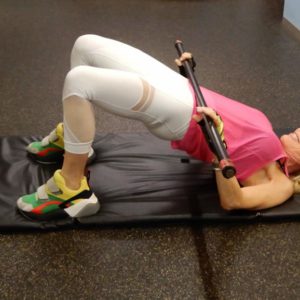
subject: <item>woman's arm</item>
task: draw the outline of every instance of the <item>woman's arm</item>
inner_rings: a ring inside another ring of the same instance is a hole
[[[238,180],[234,177],[229,179],[224,178],[221,172],[217,170],[216,173],[216,178],[221,205],[225,210],[244,209],[256,210],[269,208],[280,204],[284,202],[292,196],[294,191],[292,181],[287,178],[282,172],[275,162],[265,168],[266,178],[265,182],[260,184],[259,183],[252,186],[240,187]]]
[[[256,210],[269,208],[280,204],[284,202],[294,194],[294,186],[291,180],[284,174],[279,166],[275,161],[257,172],[257,174],[253,174],[244,187],[241,187],[236,177],[233,177],[229,179],[225,178],[220,170],[216,169],[216,178],[221,204],[222,207],[227,210],[240,209],[247,209]],[[223,133],[223,124],[214,110],[208,107],[197,107],[197,112],[201,114],[203,113],[210,117],[215,123],[221,136]],[[201,120],[201,115],[193,115],[193,119],[198,122]]]

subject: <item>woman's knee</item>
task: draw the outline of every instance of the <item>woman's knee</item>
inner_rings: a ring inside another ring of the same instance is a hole
[[[89,99],[89,96],[87,92],[87,83],[86,81],[88,76],[89,68],[91,67],[85,66],[77,66],[69,71],[66,76],[65,78],[63,92],[63,100],[70,96],[76,95],[80,97],[85,99]]]
[[[75,51],[82,54],[86,53],[86,52],[91,50],[95,45],[95,44],[99,44],[99,43],[103,38],[100,36],[92,34],[84,34],[86,35],[79,36],[76,40],[73,47],[73,51]]]
[[[94,64],[93,60],[93,53],[95,49],[99,49],[99,44],[103,43],[101,42],[103,38],[99,36],[91,34],[87,34],[81,36],[77,38],[74,44],[71,54],[71,68],[74,68],[80,65],[92,65]]]

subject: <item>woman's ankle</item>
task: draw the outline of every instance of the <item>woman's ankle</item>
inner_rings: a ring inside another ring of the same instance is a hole
[[[61,174],[65,180],[65,184],[69,189],[76,190],[80,188],[82,179],[84,178],[85,172],[85,168],[88,156],[88,154],[73,154],[66,152],[65,151],[64,159],[63,168],[62,166]]]
[[[66,187],[72,190],[78,190],[81,186],[81,182],[84,177],[84,175],[80,175],[74,176],[74,174],[73,173],[70,177],[70,174],[65,174],[62,169],[61,174],[64,179]]]

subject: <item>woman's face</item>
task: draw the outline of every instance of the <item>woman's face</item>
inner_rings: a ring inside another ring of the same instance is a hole
[[[290,174],[291,174],[300,170],[300,127],[293,132],[289,134],[285,135],[283,135],[280,139],[288,157],[287,163],[287,167]]]

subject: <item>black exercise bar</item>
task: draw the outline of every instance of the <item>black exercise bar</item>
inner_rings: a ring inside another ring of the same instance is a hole
[[[226,178],[231,178],[236,174],[236,170],[228,155],[222,140],[214,124],[212,119],[203,114],[203,118],[198,124],[202,129],[204,133],[207,142],[210,148],[216,156],[219,162],[219,166],[222,171],[223,176]],[[197,106],[208,107],[205,101],[197,80],[194,73],[191,65],[189,61],[185,59],[182,64],[194,90],[196,97],[197,102]],[[178,53],[179,57],[185,52],[182,41],[176,39],[175,46]]]

